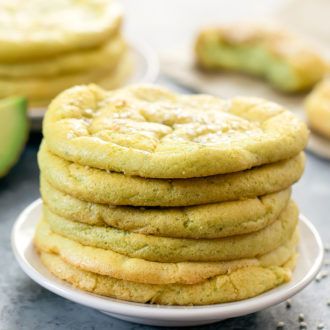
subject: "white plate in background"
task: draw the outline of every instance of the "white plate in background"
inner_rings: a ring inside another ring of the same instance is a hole
[[[323,246],[319,235],[311,222],[301,215],[300,222],[301,245],[299,247],[299,256],[297,260],[297,265],[294,271],[292,281],[269,291],[256,297],[237,302],[200,306],[164,306],[129,302],[105,297],[80,290],[53,276],[43,265],[33,246],[32,242],[36,224],[41,216],[42,202],[40,198],[28,206],[19,216],[12,230],[12,249],[19,264],[23,270],[29,277],[42,286],[60,296],[77,303],[96,309],[113,317],[132,322],[143,324],[163,326],[187,326],[207,324],[217,322],[225,319],[249,314],[266,308],[284,301],[297,293],[310,283],[319,271],[323,260]]]

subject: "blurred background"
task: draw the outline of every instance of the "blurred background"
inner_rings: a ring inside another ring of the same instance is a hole
[[[291,29],[314,41],[330,42],[330,26],[328,22],[330,10],[330,2],[326,0],[253,0],[246,1],[240,0],[160,0],[156,1],[148,0],[131,1],[127,0],[122,0],[125,10],[125,27],[128,35],[142,37],[160,52],[174,46],[191,44],[199,29],[203,26],[242,20],[247,21],[265,21],[274,20],[286,25]]]

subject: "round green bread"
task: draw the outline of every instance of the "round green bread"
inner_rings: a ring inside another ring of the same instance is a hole
[[[122,11],[120,6],[113,1],[103,0],[76,1],[74,0],[54,1],[42,0],[36,0],[32,1],[1,1],[0,6],[2,25],[0,33],[0,63],[12,63],[32,61],[37,61],[44,58],[49,58],[68,53],[80,50],[88,49],[100,46],[116,35],[121,26],[122,16]]]
[[[305,112],[307,116],[310,127],[316,132],[328,139],[330,139],[330,110],[329,106],[330,100],[330,79],[328,78],[320,82],[313,90],[306,99],[305,104]]]
[[[267,267],[253,266],[238,269],[228,274],[216,276],[213,278],[197,284],[173,284],[163,285],[139,283],[122,280],[81,270],[65,262],[58,255],[41,252],[41,259],[44,264],[54,275],[80,289],[100,295],[106,296],[123,300],[144,303],[150,303],[166,305],[202,305],[222,303],[241,300],[253,297],[287,282],[291,279],[291,271],[295,264],[295,256],[281,266],[271,266]]]
[[[63,92],[54,99],[50,105],[43,121],[43,133],[50,151],[65,159],[82,165],[149,178],[186,178],[201,177],[247,170],[253,167],[291,158],[303,150],[307,142],[308,132],[306,124],[279,105],[260,99],[242,97],[224,101],[207,95],[179,95],[155,86],[132,86],[109,92],[94,85],[76,86]]]
[[[278,28],[263,25],[247,24],[229,24],[202,30],[197,38],[195,47],[196,59],[199,66],[209,70],[225,70],[241,72],[264,78],[275,88],[282,91],[293,93],[310,89],[327,74],[327,65],[326,61],[311,45],[305,44],[296,36],[292,35],[286,31]]]
[[[183,238],[217,238],[249,233],[263,228],[276,220],[287,205],[290,199],[291,192],[290,188],[279,192],[250,199],[186,207],[156,208],[121,206],[116,206],[104,204],[97,204],[80,200],[53,187],[42,175],[40,181],[40,188],[43,201],[52,212],[70,220],[97,226],[109,226],[127,231],[149,235]]]
[[[126,52],[117,58],[115,62],[107,61],[103,67],[96,67],[89,70],[69,73],[58,75],[51,77],[30,77],[21,79],[16,77],[11,78],[5,77],[0,77],[0,98],[10,95],[22,95],[30,100],[34,105],[37,104],[49,103],[52,98],[65,89],[75,85],[84,83],[97,82],[106,88],[118,88],[128,76],[131,72],[132,62],[131,54]]]
[[[50,227],[53,232],[78,242],[84,245],[96,247],[104,249],[108,249],[133,258],[139,258],[152,261],[165,262],[196,261],[223,261],[246,258],[252,258],[264,254],[273,250],[284,243],[292,236],[297,224],[298,218],[298,210],[294,203],[290,202],[288,206],[281,214],[279,219],[268,226],[256,232],[248,234],[215,239],[184,239],[153,236],[134,233],[121,230],[109,227],[100,227],[74,222],[58,216],[53,213],[44,205],[43,212],[43,218],[49,223]]]
[[[67,161],[51,153],[43,141],[38,156],[38,162],[42,174],[53,187],[78,199],[96,203],[115,205],[154,206],[185,206],[215,203],[225,201],[252,198],[276,192],[288,188],[301,177],[304,169],[304,155],[300,154],[291,159],[254,168],[250,170],[223,175],[202,178],[170,180],[148,179],[127,176],[119,173],[109,172],[81,165]]]
[[[121,35],[118,35],[99,47],[74,52],[57,56],[53,58],[47,58],[37,61],[14,63],[0,63],[0,77],[5,78],[9,80],[14,78],[20,80],[39,77],[50,78],[55,78],[59,76],[72,73],[83,72],[107,67],[109,70],[115,67],[126,50],[127,46]]]
[[[198,283],[215,276],[226,274],[242,267],[255,266],[267,267],[270,266],[280,266],[286,262],[295,252],[298,239],[298,232],[296,231],[289,241],[272,251],[257,258],[242,259],[218,262],[193,262],[163,263],[148,261],[141,259],[128,257],[117,253],[111,250],[106,250],[82,245],[79,243],[52,232],[49,226],[45,221],[41,221],[37,227],[34,239],[35,247],[40,251],[57,254],[66,262],[83,270],[124,280],[142,283],[155,284],[169,284],[174,283],[191,284]]]

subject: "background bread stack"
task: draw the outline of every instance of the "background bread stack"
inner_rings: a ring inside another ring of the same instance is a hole
[[[33,104],[48,104],[53,97],[63,90],[77,84],[96,82],[108,88],[118,87],[131,71],[131,60],[127,51],[127,46],[121,35],[122,12],[117,4],[109,0],[79,2],[70,0],[60,1],[6,1],[0,4],[2,26],[0,36],[0,97],[18,95],[28,97]]]
[[[225,101],[206,95],[180,96],[158,87],[138,86],[110,92],[93,85],[75,87],[62,93],[51,103],[44,122],[44,140],[39,153],[39,163],[41,171],[41,191],[44,204],[43,218],[36,231],[35,244],[45,265],[57,276],[82,289],[104,295],[132,301],[179,305],[208,304],[239,300],[257,295],[289,280],[296,256],[298,209],[290,198],[292,185],[303,173],[304,158],[301,152],[307,141],[307,130],[304,124],[278,105],[259,99],[241,98]]]

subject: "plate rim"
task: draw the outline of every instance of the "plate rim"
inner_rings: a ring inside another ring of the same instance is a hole
[[[157,51],[148,43],[143,40],[138,39],[134,39],[128,36],[126,39],[129,46],[133,48],[134,50],[138,52],[145,58],[147,63],[148,63],[146,72],[139,81],[133,83],[152,83],[156,81],[159,76],[160,72],[160,60]]]
[[[314,261],[312,266],[300,281],[289,287],[283,292],[276,292],[274,296],[259,296],[235,302],[201,306],[173,306],[151,305],[140,303],[133,303],[100,296],[77,289],[68,287],[64,281],[63,286],[55,282],[53,279],[42,274],[31,265],[16,245],[16,236],[22,226],[28,219],[29,214],[37,208],[41,208],[42,200],[39,198],[30,204],[21,212],[12,228],[11,237],[11,246],[15,257],[18,263],[27,276],[40,285],[50,291],[62,297],[79,304],[98,310],[120,315],[124,315],[140,319],[166,319],[176,321],[185,321],[218,320],[224,317],[229,318],[249,314],[282,302],[296,294],[308,285],[314,278],[321,268],[324,256],[323,244],[320,236],[313,224],[304,216],[300,214],[300,222],[311,232],[318,250],[317,258]]]

